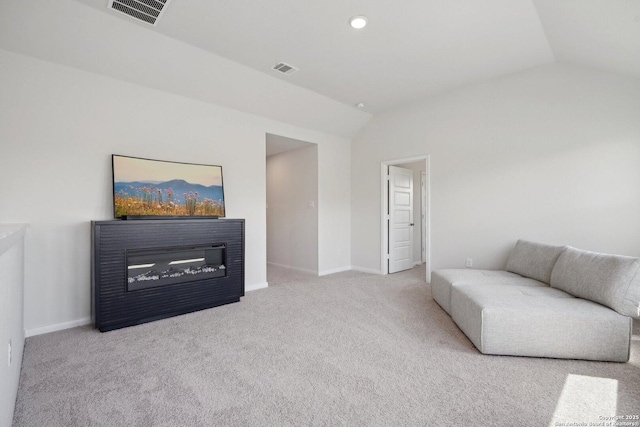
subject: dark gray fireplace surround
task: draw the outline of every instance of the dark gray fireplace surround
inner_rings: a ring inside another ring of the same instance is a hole
[[[239,301],[244,294],[244,219],[202,219],[191,218],[183,219],[92,221],[92,276],[93,318],[96,328],[103,332]]]

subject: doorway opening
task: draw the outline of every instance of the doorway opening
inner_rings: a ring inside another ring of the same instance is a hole
[[[316,144],[272,134],[266,134],[266,212],[267,268],[272,265],[318,275],[318,148]]]
[[[431,279],[430,216],[430,155],[423,155],[410,158],[385,161],[381,162],[381,271],[384,275],[424,264],[426,273],[426,279],[429,283]]]

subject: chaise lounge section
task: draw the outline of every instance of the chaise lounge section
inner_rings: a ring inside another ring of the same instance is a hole
[[[487,354],[625,362],[629,360],[632,326],[632,318],[640,318],[640,260],[636,258],[585,251],[567,246],[555,246],[519,240],[509,258],[506,271],[459,269],[438,270],[432,274],[432,297],[444,309],[480,352]]]

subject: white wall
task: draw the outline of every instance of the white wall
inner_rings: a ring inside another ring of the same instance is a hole
[[[431,154],[431,237],[433,269],[464,266],[465,257],[472,257],[476,268],[503,268],[510,250],[518,238],[569,245],[591,250],[640,256],[640,223],[637,219],[640,204],[640,80],[568,65],[552,64],[461,89],[375,117],[352,142],[352,265],[368,269],[380,269],[380,161]]]
[[[10,225],[0,225],[0,366],[0,426],[10,426],[12,422],[19,381],[25,336],[24,332],[23,313],[24,287],[24,226]],[[11,360],[9,360],[8,346],[11,342]]]
[[[266,166],[267,228],[267,262],[310,272],[317,274],[318,270],[318,152],[316,145],[312,145],[267,157]]]
[[[320,243],[320,266],[335,268],[350,264],[350,208],[348,196],[335,199],[333,193],[344,193],[344,183],[336,183],[333,176],[346,177],[348,188],[350,140],[135,85],[95,74],[0,50],[0,142],[2,155],[0,159],[0,200],[0,222],[27,222],[32,225],[26,241],[25,306],[25,327],[29,335],[88,322],[90,314],[90,221],[112,219],[112,209],[110,157],[112,153],[178,161],[219,164],[223,166],[227,217],[246,219],[246,284],[248,288],[266,284],[265,134],[270,133],[311,142],[318,145],[319,170],[318,225],[321,230],[335,225],[339,231],[327,233],[343,251],[341,255],[324,254]],[[345,157],[346,161],[322,164],[330,159]]]
[[[268,71],[261,72],[239,64],[201,49],[160,34],[148,25],[108,13],[105,0],[101,6],[92,7],[77,0],[2,0],[0,4],[0,48],[114,78],[161,91],[176,94],[306,128],[350,138],[371,118],[371,114],[284,81]]]
[[[318,275],[324,275],[351,269],[351,210],[344,207],[351,205],[351,145],[345,143],[337,138],[327,140],[318,147],[318,208],[319,222],[318,227],[319,267]],[[308,139],[298,138],[308,141]]]

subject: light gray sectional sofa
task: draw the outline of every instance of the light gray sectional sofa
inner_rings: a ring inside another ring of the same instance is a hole
[[[432,296],[480,351],[485,354],[578,359],[621,362],[629,361],[633,317],[640,318],[640,259],[585,251],[567,246],[555,246],[519,240],[509,257],[506,271],[463,269],[436,270],[432,275]]]

